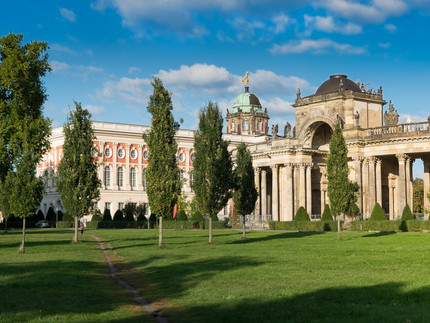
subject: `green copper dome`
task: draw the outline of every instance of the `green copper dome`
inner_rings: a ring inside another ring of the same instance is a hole
[[[235,113],[239,112],[239,108],[242,113],[250,113],[252,108],[253,108],[254,112],[261,112],[262,108],[259,100],[254,94],[250,93],[249,92],[249,88],[245,86],[245,92],[240,94],[235,98],[233,106],[233,111],[231,112]]]

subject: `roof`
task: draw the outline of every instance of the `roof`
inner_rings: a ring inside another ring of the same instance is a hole
[[[331,75],[329,80],[326,81],[320,85],[315,94],[316,95],[326,94],[340,91],[341,87],[341,82],[343,85],[343,90],[345,91],[362,92],[360,88],[356,83],[349,79],[348,79],[346,75],[338,74],[334,75]]]
[[[249,87],[245,86],[245,92],[240,94],[235,98],[233,106],[233,113],[237,113],[240,108],[241,112],[247,113],[251,112],[252,107],[253,108],[255,112],[261,112],[261,105],[259,100],[258,97],[251,93],[249,93]]]

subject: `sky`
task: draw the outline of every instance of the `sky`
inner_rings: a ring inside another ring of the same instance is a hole
[[[49,60],[52,70],[44,79],[48,99],[44,106],[44,114],[52,119],[54,127],[62,126],[75,100],[92,113],[92,120],[136,124],[150,125],[151,117],[147,110],[148,99],[152,92],[151,79],[160,77],[168,91],[172,92],[175,120],[183,119],[182,129],[196,129],[198,112],[210,101],[216,101],[224,112],[233,105],[234,98],[244,91],[243,76],[249,71],[249,87],[269,112],[270,124],[279,124],[280,129],[287,121],[294,125],[294,110],[291,106],[300,87],[302,96],[312,95],[320,85],[333,74],[346,74],[351,80],[365,83],[367,89],[377,89],[382,85],[384,100],[392,102],[400,115],[400,120],[425,121],[430,114],[428,95],[430,76],[430,0],[374,0],[369,1],[335,0],[93,0],[87,1],[45,0],[0,0],[3,4],[0,14],[0,36],[10,32],[24,34],[24,43],[36,40],[49,43]]]

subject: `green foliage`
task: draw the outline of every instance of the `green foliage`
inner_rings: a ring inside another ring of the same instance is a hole
[[[321,221],[333,221],[333,217],[331,213],[330,206],[327,204],[324,205],[324,209],[321,219]]]
[[[95,138],[91,120],[91,115],[86,109],[82,109],[81,103],[74,102],[75,106],[75,111],[70,111],[67,124],[63,126],[64,138],[64,143],[63,148],[64,154],[61,163],[58,168],[59,178],[57,186],[63,204],[66,211],[79,218],[90,213],[94,202],[98,200],[100,195],[99,189],[101,184],[98,178],[96,162],[91,154],[93,146],[93,141]]]
[[[255,187],[254,176],[254,169],[252,165],[252,157],[246,145],[242,142],[237,148],[236,161],[236,167],[233,173],[235,185],[235,188],[233,196],[234,200],[234,215],[247,215],[253,212],[258,197],[258,193]]]
[[[186,214],[184,210],[180,210],[177,215],[176,220],[179,221],[187,221],[188,219]]]
[[[300,206],[295,215],[294,220],[295,221],[310,221],[309,215],[303,206]]]
[[[313,221],[315,222],[307,221],[288,221],[282,222],[276,221],[272,221],[268,224],[271,230],[277,230],[300,231],[314,231],[318,232],[323,231],[337,231],[337,221]]]
[[[198,129],[194,135],[194,147],[196,150],[195,158],[193,163],[194,171],[194,179],[192,187],[195,193],[195,198],[198,210],[204,214],[210,216],[215,215],[225,206],[232,195],[231,191],[234,185],[231,156],[228,150],[229,142],[222,139],[223,120],[220,109],[216,103],[210,102],[206,108],[202,109],[199,114],[199,122]]]
[[[127,221],[135,221],[134,215],[135,215],[137,207],[136,203],[127,202],[124,206],[123,212],[124,214],[124,220]]]
[[[180,172],[176,162],[177,144],[174,137],[180,125],[175,121],[172,113],[173,107],[170,94],[164,87],[161,80],[155,77],[151,83],[154,89],[149,102],[147,109],[152,116],[150,131],[143,134],[143,138],[148,145],[149,149],[148,167],[146,168],[147,192],[151,211],[159,216],[165,217],[173,214],[173,208],[180,194],[181,187],[180,178]]]
[[[423,213],[424,211],[424,183],[423,179],[419,178],[415,178],[413,181],[413,203],[414,213]]]
[[[113,221],[124,221],[123,211],[122,213],[122,211],[118,209],[115,213],[113,219]]]
[[[46,218],[46,220],[51,221],[56,221],[56,218],[57,216],[55,212],[51,206],[48,210]]]
[[[98,208],[96,208],[93,210],[93,214],[91,220],[92,221],[101,221],[103,220],[103,216],[101,212]]]
[[[62,221],[71,222],[73,221],[73,218],[71,214],[67,212],[63,214]]]
[[[408,204],[406,204],[403,210],[401,220],[414,220],[415,218],[412,213],[410,208]]]
[[[141,203],[142,204],[138,204],[136,207],[135,213],[137,218],[136,221],[147,221],[145,215],[146,209],[145,204]]]
[[[379,203],[375,203],[375,204],[370,217],[369,220],[372,221],[380,221],[387,220],[386,217],[385,213]]]
[[[192,215],[190,220],[193,222],[202,222],[204,220],[202,214],[198,211],[197,211]]]
[[[351,185],[348,177],[349,171],[347,161],[347,149],[340,125],[338,122],[335,126],[330,142],[330,151],[327,160],[327,171],[328,187],[327,191],[330,202],[332,214],[334,216],[344,213],[347,209],[350,197],[350,191]]]
[[[106,208],[103,213],[103,221],[112,221],[112,218],[110,210]]]

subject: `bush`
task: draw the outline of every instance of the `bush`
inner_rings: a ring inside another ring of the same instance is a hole
[[[57,216],[53,208],[51,206],[48,210],[46,218],[46,220],[51,221],[56,221],[56,218]]]
[[[93,212],[93,214],[91,220],[92,221],[102,221],[103,219],[101,212],[97,207]]]
[[[303,206],[300,206],[294,218],[294,221],[310,221],[309,215]]]
[[[273,221],[269,222],[269,226],[271,230],[276,230],[299,231],[314,231],[318,232],[323,231],[337,231],[337,221],[317,221],[313,222],[309,221],[284,221],[286,222]]]
[[[199,211],[197,211],[192,215],[191,220],[193,222],[201,222],[203,221],[203,217]]]
[[[375,203],[375,204],[370,217],[369,220],[372,221],[383,221],[387,220],[384,212],[379,203]]]
[[[403,210],[401,220],[407,221],[408,220],[414,220],[415,218],[412,213],[410,208],[408,204],[406,204]]]
[[[118,209],[115,213],[113,219],[113,221],[124,221],[123,211],[122,213],[122,211]]]
[[[134,214],[136,213],[136,209],[137,207],[135,203],[127,202],[124,207],[124,209],[123,211],[125,215],[124,220],[127,221],[135,221]]]
[[[73,221],[73,217],[68,213],[66,213],[68,212],[64,213],[62,217],[62,221],[67,221],[65,222],[69,221]]]
[[[322,213],[321,221],[333,221],[333,218],[330,207],[328,204],[325,204],[323,214]]]
[[[58,221],[58,228],[73,228],[74,226],[74,221],[68,221],[62,220],[64,221]]]
[[[211,216],[212,220],[212,222],[214,222],[219,221],[219,219],[217,215],[215,214]]]
[[[58,213],[58,221],[62,221],[63,219],[63,212],[59,210]]]
[[[111,213],[109,209],[105,209],[103,215],[103,221],[112,221]]]
[[[187,221],[188,219],[188,218],[184,210],[180,210],[177,215],[176,218],[177,221]]]

